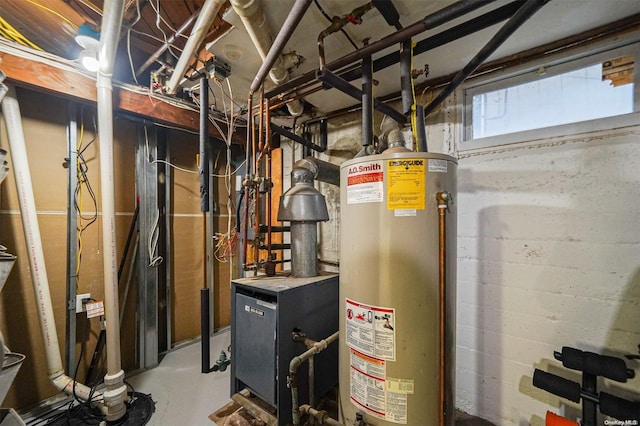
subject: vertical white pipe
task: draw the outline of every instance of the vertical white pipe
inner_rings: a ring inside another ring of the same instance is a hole
[[[36,210],[34,194],[28,161],[20,111],[14,86],[9,86],[6,95],[2,100],[2,110],[6,123],[10,149],[23,227],[29,259],[32,283],[37,302],[38,312],[41,327],[49,377],[56,388],[68,394],[73,394],[73,379],[65,375],[62,363],[45,262]],[[91,389],[81,383],[76,383],[75,392],[78,397],[84,400],[88,400]],[[99,393],[93,395],[99,398]]]
[[[126,414],[125,400],[127,396],[127,390],[124,381],[124,373],[121,367],[119,313],[115,223],[115,196],[113,154],[113,116],[112,93],[112,76],[124,9],[125,0],[106,0],[104,6],[104,12],[101,29],[99,60],[100,64],[97,77],[97,101],[100,167],[103,246],[103,262],[105,293],[105,307],[107,354],[107,373],[104,379],[106,387],[104,394],[104,402],[107,409],[107,421],[116,421]]]
[[[207,0],[203,6],[180,57],[175,67],[172,75],[166,87],[168,94],[175,94],[179,83],[183,76],[189,64],[193,59],[196,51],[204,39],[211,25],[221,6],[224,4],[225,0]]]

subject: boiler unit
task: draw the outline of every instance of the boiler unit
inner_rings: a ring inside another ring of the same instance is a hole
[[[304,333],[310,339],[321,340],[338,330],[338,274],[326,274],[310,277],[295,277],[280,274],[272,277],[261,276],[232,280],[231,299],[231,349],[233,360],[231,364],[231,395],[247,389],[274,408],[279,426],[292,422],[292,396],[288,381],[290,364],[293,358],[305,352],[307,348],[304,344],[293,339],[294,334]],[[337,386],[338,347],[332,344],[314,358],[314,392],[319,397]],[[309,402],[309,372],[305,363],[298,373],[299,380],[300,404]]]
[[[339,370],[341,401],[345,424],[391,425],[395,424],[452,426],[454,422],[455,358],[455,312],[456,218],[455,199],[457,162],[453,157],[440,154],[409,151],[403,148],[392,148],[381,154],[362,157],[347,161],[341,165],[340,327]]]

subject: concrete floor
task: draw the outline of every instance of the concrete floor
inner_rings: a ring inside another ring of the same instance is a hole
[[[200,343],[195,343],[176,349],[165,356],[157,367],[127,379],[137,392],[150,394],[156,403],[156,410],[151,419],[149,426],[214,426],[208,416],[231,401],[229,397],[230,387],[230,371],[201,374]],[[210,341],[212,363],[216,360],[221,350],[226,350],[230,343],[230,332],[226,330],[213,336]],[[456,426],[493,426],[490,422],[462,413],[458,413]]]

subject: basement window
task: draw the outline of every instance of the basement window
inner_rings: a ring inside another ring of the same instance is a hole
[[[460,146],[461,150],[492,146],[543,138],[581,133],[623,126],[626,122],[638,124],[639,102],[636,87],[638,87],[637,56],[633,52],[634,45],[558,64],[540,66],[521,74],[465,88],[465,139]]]

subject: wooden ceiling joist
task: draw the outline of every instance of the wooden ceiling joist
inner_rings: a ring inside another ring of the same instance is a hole
[[[25,58],[9,53],[0,51],[0,68],[6,75],[8,80],[17,86],[53,94],[57,96],[84,102],[97,103],[96,81],[88,76],[46,63]],[[199,113],[172,105],[157,99],[152,98],[146,94],[135,92],[122,87],[114,86],[113,106],[115,111],[121,111],[136,115],[160,123],[174,126],[197,132],[199,128]],[[235,130],[231,142],[238,144],[244,144],[245,137],[242,131]],[[209,135],[222,139],[226,138],[214,126],[209,124]],[[221,125],[222,130],[226,131],[225,126]]]

